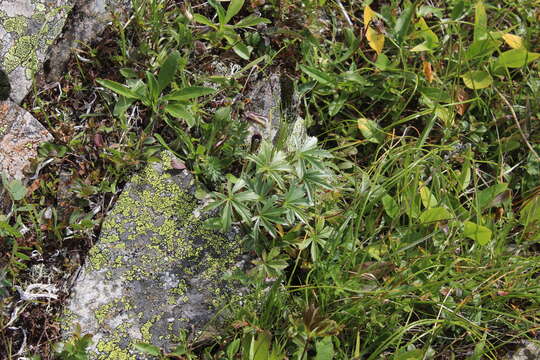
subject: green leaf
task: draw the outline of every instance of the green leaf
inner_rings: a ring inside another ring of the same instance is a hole
[[[474,41],[464,53],[464,59],[468,61],[476,58],[483,57],[487,57],[492,55],[492,53],[498,49],[502,43],[501,41],[489,39]]]
[[[469,186],[471,178],[471,151],[472,150],[468,149],[465,158],[458,180],[459,189],[464,190]]]
[[[526,226],[532,223],[536,222],[540,222],[540,195],[536,195],[524,205],[520,211],[520,216],[519,220],[522,225]]]
[[[11,181],[6,184],[6,187],[9,193],[13,200],[17,201],[21,200],[25,197],[27,193],[27,189],[19,179],[16,179]]]
[[[511,68],[518,68],[523,67],[529,63],[534,61],[540,58],[540,53],[529,52],[523,48],[519,48],[503,52],[499,57],[495,63],[494,68],[506,67]]]
[[[175,49],[167,58],[161,67],[158,75],[159,93],[161,93],[173,80],[179,65],[180,61],[180,53]]]
[[[169,103],[164,109],[166,112],[174,117],[179,118],[186,120],[187,123],[189,127],[191,127],[195,125],[195,119],[193,115],[187,109],[184,105],[176,103]]]
[[[244,43],[241,41],[237,41],[233,47],[233,51],[244,60],[249,60],[252,51],[252,47],[248,46]]]
[[[481,0],[476,3],[475,8],[475,17],[474,30],[473,37],[474,41],[486,40],[488,36],[487,20],[487,16],[485,6],[482,0]]]
[[[241,28],[255,26],[261,24],[268,24],[272,22],[268,19],[264,18],[254,15],[249,15],[236,23],[234,26],[236,28]]]
[[[448,220],[452,218],[452,214],[446,209],[442,207],[434,207],[436,208],[432,208],[428,209],[421,214],[419,218],[420,222],[423,224],[431,223],[439,221]]]
[[[3,232],[13,237],[18,238],[22,236],[19,231],[4,221],[0,221],[0,234],[4,233]]]
[[[239,13],[242,8],[244,4],[244,0],[231,0],[227,10],[226,17],[225,15],[224,23],[228,23],[235,15]]]
[[[196,98],[202,96],[213,94],[217,91],[211,88],[195,86],[187,87],[173,92],[161,98],[166,101],[174,100],[177,101],[185,101]]]
[[[134,346],[137,351],[147,354],[155,356],[159,356],[161,355],[161,351],[159,347],[145,343],[136,343]]]
[[[209,27],[215,28],[215,24],[207,18],[204,16],[200,14],[193,14],[193,18],[195,21],[204,25],[211,26]]]
[[[437,206],[438,202],[434,195],[431,192],[427,186],[423,185],[422,184],[419,190],[421,199],[423,204],[425,208],[432,208]]]
[[[236,339],[233,341],[227,346],[226,351],[227,357],[229,360],[233,360],[239,349],[241,341],[241,339]]]
[[[160,93],[159,86],[158,82],[155,76],[155,75],[148,71],[146,71],[147,86],[148,88],[149,94],[149,99],[151,103],[152,104],[156,104]]]
[[[491,207],[494,199],[500,194],[507,190],[508,184],[504,183],[500,183],[492,186],[488,188],[477,193],[478,205],[481,210],[483,210],[488,207]]]
[[[405,37],[409,32],[411,25],[414,13],[415,13],[416,4],[412,4],[407,6],[396,22],[394,30],[396,37],[397,42],[400,46]]]
[[[221,26],[226,25],[225,17],[226,15],[225,10],[221,4],[221,3],[215,0],[208,0],[208,2],[216,11],[218,16],[219,22]]]
[[[488,244],[491,239],[492,232],[488,228],[469,221],[464,222],[464,231],[463,235],[466,237],[471,239],[475,241],[480,245],[484,246],[484,245]]]
[[[394,198],[387,194],[383,196],[382,201],[384,209],[386,213],[390,218],[394,219],[399,215],[400,211],[400,209]]]
[[[333,86],[334,84],[334,79],[328,74],[324,72],[313,67],[302,65],[300,65],[300,69],[306,74],[310,77],[324,85],[329,86]]]
[[[491,76],[487,72],[483,71],[471,71],[462,76],[464,82],[467,87],[474,90],[486,88],[492,84],[493,80]]]
[[[452,10],[451,15],[452,20],[456,20],[461,17],[464,13],[465,8],[465,4],[463,0],[459,0],[454,6]]]
[[[385,138],[385,134],[375,122],[366,118],[359,118],[357,121],[357,125],[364,138],[370,142],[374,143],[379,144],[383,143]]]
[[[316,342],[315,346],[316,350],[316,353],[315,360],[330,360],[334,358],[334,348],[331,336],[326,336],[321,340]]]
[[[113,91],[118,94],[123,96],[127,98],[137,99],[141,100],[141,96],[132,91],[132,90],[124,85],[117,82],[111,80],[101,79],[96,79],[96,82],[101,85]]]

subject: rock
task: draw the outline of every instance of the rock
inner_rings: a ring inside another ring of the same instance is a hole
[[[31,88],[35,73],[40,69],[44,61],[49,47],[61,32],[70,9],[69,0],[1,0],[0,5],[0,66],[7,73],[12,85],[11,97],[16,103],[20,103]]]
[[[524,341],[517,350],[505,357],[509,360],[540,360],[540,343],[538,342]]]
[[[55,81],[62,76],[66,64],[74,48],[80,48],[86,44],[90,44],[95,41],[98,41],[100,34],[104,31],[108,24],[112,22],[115,17],[121,21],[126,20],[131,8],[131,0],[70,0],[73,5],[73,9],[62,34],[55,45],[51,47],[47,64],[47,77],[49,81]]]
[[[241,251],[237,231],[221,234],[204,229],[202,225],[203,217],[198,216],[197,205],[193,195],[192,178],[186,170],[176,170],[170,165],[174,158],[168,153],[163,153],[161,162],[152,162],[125,187],[115,206],[104,222],[100,238],[91,250],[76,282],[67,303],[63,328],[65,337],[80,324],[82,334],[90,333],[94,335],[91,349],[91,359],[142,359],[142,355],[134,353],[133,346],[135,342],[147,342],[169,349],[173,346],[181,329],[187,329],[193,335],[215,318],[218,311],[221,318],[224,314],[225,305],[239,293],[232,284],[221,277],[226,271],[235,268]]]
[[[294,90],[294,86],[291,79],[277,71],[277,72],[256,82],[248,93],[248,97],[251,101],[246,109],[246,120],[251,123],[249,127],[250,139],[247,140],[252,142],[255,136],[265,139],[270,139],[274,144],[284,142],[285,150],[292,151],[303,145],[308,139],[307,131],[304,120],[298,113],[299,102],[298,97]]]
[[[47,131],[33,116],[14,103],[9,101],[0,101],[0,172],[4,172],[11,178],[24,179],[24,170],[30,163],[31,159],[35,158],[37,154],[37,148],[43,142],[52,140],[52,136]]]

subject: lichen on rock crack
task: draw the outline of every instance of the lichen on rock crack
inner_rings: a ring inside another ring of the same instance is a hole
[[[172,346],[181,329],[200,330],[212,320],[221,317],[217,310],[236,296],[235,286],[221,278],[224,272],[234,267],[240,254],[239,242],[235,230],[223,235],[203,228],[202,218],[195,215],[197,204],[190,190],[191,176],[185,171],[179,174],[171,166],[172,154],[163,153],[161,162],[150,163],[142,172],[132,178],[103,224],[100,240],[91,250],[69,298],[65,314],[64,333],[67,337],[77,323],[81,324],[82,333],[94,333],[93,359],[118,359],[141,359],[133,351],[133,343],[139,341],[149,342],[166,348]]]

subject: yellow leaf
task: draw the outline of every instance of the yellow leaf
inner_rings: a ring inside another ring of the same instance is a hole
[[[364,9],[363,19],[364,23],[364,31],[366,31],[369,25],[372,20],[376,15],[376,13],[371,9],[369,5],[366,5]]]
[[[429,83],[431,83],[433,80],[434,76],[431,63],[426,61],[423,61],[423,71],[426,78]]]
[[[502,37],[504,40],[511,48],[516,49],[522,48],[524,47],[523,43],[523,39],[519,36],[511,34],[504,34]]]
[[[383,34],[379,33],[375,30],[370,27],[369,26],[366,32],[366,37],[368,41],[370,47],[377,52],[378,55],[380,55],[384,46],[384,44],[385,38]]]

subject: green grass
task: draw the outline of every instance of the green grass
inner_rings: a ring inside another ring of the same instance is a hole
[[[177,358],[226,359],[499,359],[523,339],[537,339],[540,325],[539,245],[540,235],[540,103],[536,100],[540,85],[537,55],[540,51],[539,1],[455,1],[409,2],[287,1],[251,1],[227,15],[227,7],[242,4],[194,1],[189,5],[167,0],[136,0],[129,24],[116,24],[106,33],[109,40],[73,59],[60,89],[36,90],[25,104],[55,136],[55,141],[42,147],[37,164],[45,164],[35,181],[27,187],[5,181],[12,211],[0,219],[0,236],[4,237],[0,288],[4,309],[0,317],[0,356],[14,359],[25,330],[31,349],[26,354],[46,359],[58,336],[55,320],[63,300],[29,302],[12,318],[17,299],[16,287],[47,280],[63,285],[62,276],[74,272],[99,234],[100,225],[128,177],[165,147],[176,153],[199,180],[198,196],[213,198],[222,210],[210,226],[227,229],[234,220],[245,227],[245,248],[258,254],[249,274],[231,274],[253,291],[242,308],[230,303],[234,318],[213,341],[184,341],[176,350]],[[256,154],[245,144],[246,124],[242,122],[248,89],[257,75],[269,75],[277,68],[292,80],[299,95],[299,111],[319,145],[287,153],[283,143],[273,147],[263,143]],[[363,35],[366,4],[376,13],[368,26],[386,39],[379,56]],[[52,270],[37,278],[30,272],[32,250],[38,250]],[[235,76],[212,75],[217,61],[241,66]],[[80,335],[60,357],[73,360],[88,340]],[[524,47],[513,49],[516,39],[504,34],[519,35]],[[145,351],[160,352],[149,344]]]

